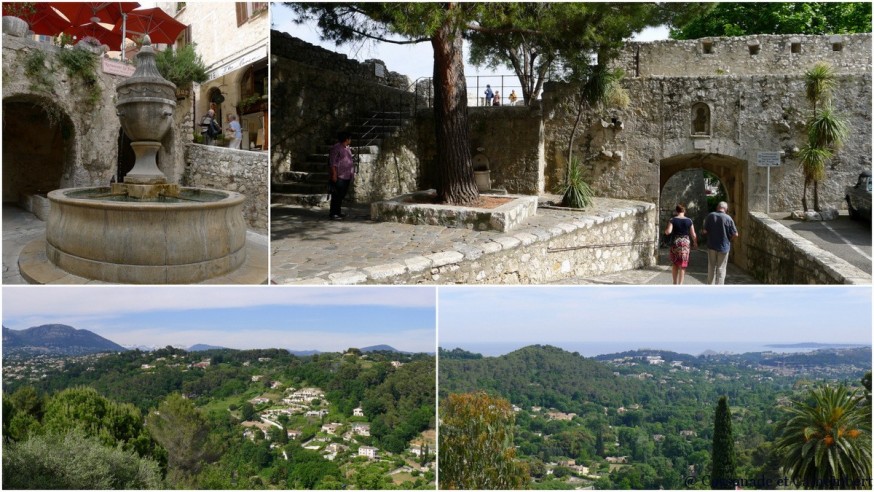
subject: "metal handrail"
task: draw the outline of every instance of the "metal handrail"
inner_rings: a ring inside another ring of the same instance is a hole
[[[469,107],[476,107],[485,106],[485,98],[482,94],[487,84],[493,85],[493,89],[497,89],[501,96],[502,106],[509,106],[508,101],[509,91],[519,89],[517,95],[518,99],[515,105],[524,105],[524,101],[522,87],[518,81],[518,77],[515,75],[465,75],[468,92],[467,103]],[[434,91],[429,91],[427,107],[431,107],[431,94]],[[432,77],[422,77],[415,82],[417,83],[421,80],[432,80]],[[509,83],[507,79],[514,79],[516,83]],[[417,105],[419,100],[418,93],[419,87],[417,85]],[[490,83],[495,79],[499,80],[495,84]],[[433,81],[428,85],[433,89]]]

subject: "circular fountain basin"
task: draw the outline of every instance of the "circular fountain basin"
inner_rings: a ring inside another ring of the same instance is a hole
[[[46,228],[46,255],[53,265],[77,276],[114,283],[157,284],[173,284],[194,283],[229,273],[242,265],[246,258],[246,227],[242,211],[244,196],[238,193],[198,188],[181,188],[178,198],[161,197],[150,200],[138,200],[111,194],[107,187],[54,190],[48,194],[51,208]]]

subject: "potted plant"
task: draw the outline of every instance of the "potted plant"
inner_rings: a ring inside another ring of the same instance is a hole
[[[24,37],[27,33],[29,29],[29,25],[27,19],[38,11],[34,2],[3,2],[2,33],[17,37]]]
[[[178,99],[183,99],[189,95],[194,82],[201,83],[207,80],[207,73],[206,68],[200,56],[196,53],[194,44],[189,44],[177,50],[169,48],[156,54],[156,65],[163,77],[176,85]]]

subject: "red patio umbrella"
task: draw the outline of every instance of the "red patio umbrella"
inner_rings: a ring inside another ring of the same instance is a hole
[[[122,44],[122,36],[98,23],[90,23],[83,25],[67,28],[64,32],[80,39],[84,37],[91,37],[96,39],[102,44],[108,45],[114,51]]]
[[[153,44],[159,43],[170,44],[174,43],[179,35],[187,26],[175,19],[158,7],[131,11],[127,14],[125,35],[129,38],[149,35]],[[114,32],[121,33],[123,28],[123,21],[117,21],[113,30]]]
[[[24,4],[10,2],[3,2],[2,7],[2,11],[3,15],[14,15],[20,17],[28,23],[30,28],[34,33],[43,35],[54,36],[60,34],[71,24],[47,3],[36,3],[32,4],[30,9],[23,9],[19,7]],[[30,12],[25,13],[21,10],[30,10]]]
[[[94,18],[99,22],[114,24],[122,18],[122,14],[132,11],[140,5],[138,2],[53,2],[49,4],[58,10],[70,21],[68,25],[78,26],[94,22]]]

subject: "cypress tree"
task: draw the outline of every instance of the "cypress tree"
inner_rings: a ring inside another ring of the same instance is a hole
[[[723,489],[730,488],[730,481],[736,478],[735,452],[731,424],[731,415],[726,396],[721,396],[715,414],[712,453],[712,489]]]

